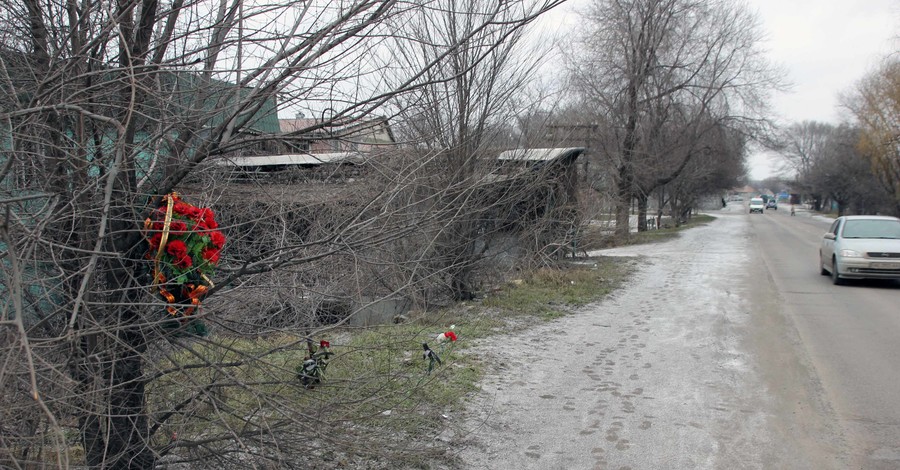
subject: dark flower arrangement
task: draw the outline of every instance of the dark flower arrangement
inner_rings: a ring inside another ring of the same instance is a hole
[[[297,369],[297,376],[305,388],[312,389],[324,379],[324,375],[328,365],[328,362],[333,353],[330,350],[330,342],[324,340],[320,341],[318,349],[313,345],[311,338],[306,339],[308,353],[302,364]]]
[[[163,198],[160,205],[145,222],[145,232],[149,245],[146,258],[154,260],[153,289],[168,302],[166,309],[172,317],[188,317],[198,308],[202,299],[214,285],[210,278],[213,274],[226,240],[225,236],[219,231],[214,212],[210,209],[197,207],[183,201],[173,192]]]

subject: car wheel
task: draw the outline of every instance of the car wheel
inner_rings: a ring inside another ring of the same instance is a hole
[[[838,264],[835,257],[833,258],[832,263],[831,278],[834,285],[842,285],[845,281],[838,275]]]
[[[822,261],[821,251],[819,254],[819,265],[820,275],[829,275],[829,272],[825,269],[823,259]]]

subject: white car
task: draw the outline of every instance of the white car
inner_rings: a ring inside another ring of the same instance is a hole
[[[885,216],[844,216],[836,219],[823,237],[819,252],[819,268],[822,275],[831,275],[834,284],[842,284],[844,279],[876,278],[881,279],[900,279],[900,218]]]
[[[749,204],[749,213],[751,214],[755,212],[759,212],[760,214],[764,214],[765,204],[762,198],[751,198]]]

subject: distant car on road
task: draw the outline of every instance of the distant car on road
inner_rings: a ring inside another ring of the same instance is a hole
[[[777,210],[777,204],[776,200],[772,199],[771,199],[767,201],[765,207],[767,209],[773,209]]]
[[[761,214],[764,213],[764,203],[762,198],[751,198],[749,205],[749,213],[751,214],[757,212]]]
[[[844,216],[836,219],[823,237],[819,251],[819,268],[822,275],[831,275],[834,284],[842,284],[844,279],[862,279],[867,278],[890,279],[900,279],[900,218],[884,216]]]

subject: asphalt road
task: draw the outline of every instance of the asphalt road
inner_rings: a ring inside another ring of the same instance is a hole
[[[685,232],[679,239],[661,244],[605,250],[597,255],[616,256],[639,267],[632,283],[615,296],[573,315],[477,346],[491,367],[480,392],[461,416],[451,416],[453,435],[447,442],[465,442],[456,449],[465,469],[791,469],[900,468],[900,286],[894,283],[852,282],[846,286],[834,286],[818,272],[815,249],[829,222],[802,213],[790,218],[788,208],[750,215],[738,204],[719,212],[713,224]]]
[[[817,258],[818,243],[830,222],[810,217],[790,217],[787,210],[779,210],[750,220],[755,247],[760,247],[765,268],[778,293],[781,312],[796,330],[800,338],[799,352],[808,358],[814,378],[820,382],[824,393],[822,398],[829,406],[832,414],[828,418],[836,421],[845,439],[846,460],[851,468],[900,469],[900,285],[887,281],[849,281],[847,286],[833,286],[828,276],[820,276]]]

